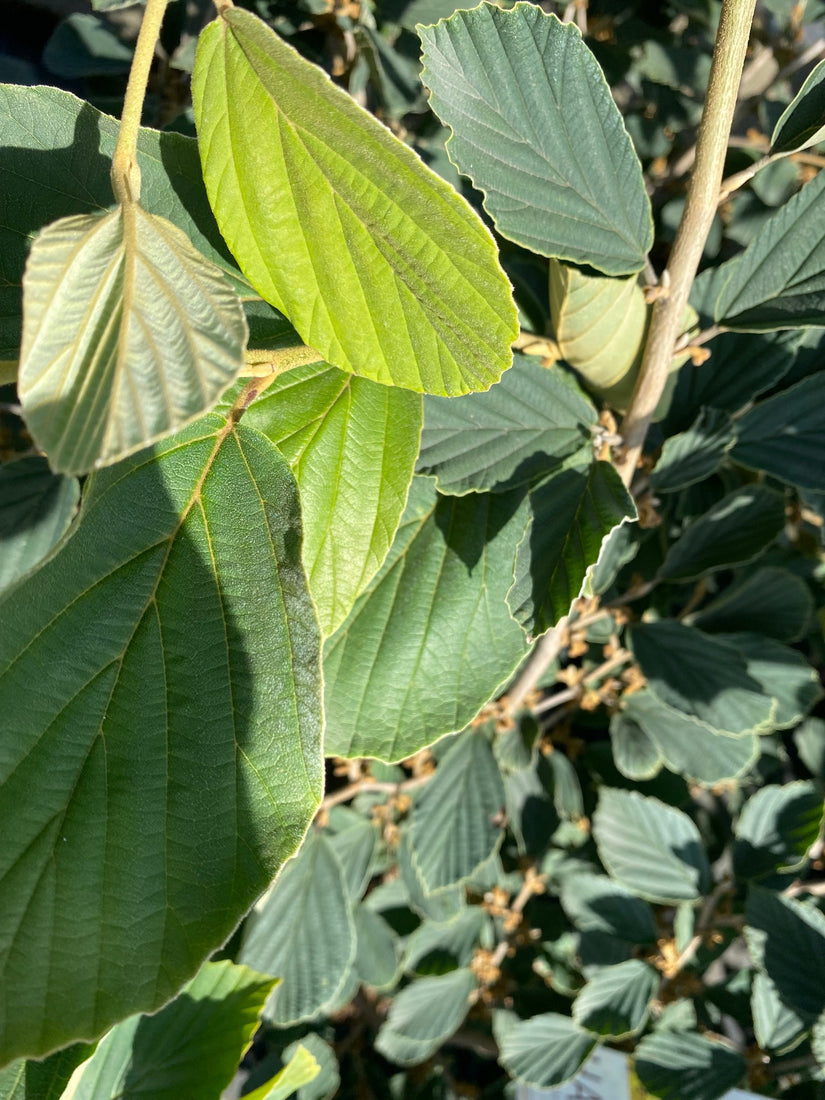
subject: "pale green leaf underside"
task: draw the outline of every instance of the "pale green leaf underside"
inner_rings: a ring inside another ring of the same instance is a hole
[[[380,1029],[375,1044],[376,1050],[391,1061],[401,1065],[416,1065],[426,1060],[457,1030],[470,1008],[470,998],[479,985],[477,979],[470,969],[458,969],[442,976],[421,978],[406,987],[393,1000],[386,1020]]]
[[[488,388],[512,362],[510,347],[518,328],[509,284],[499,266],[492,237],[468,204],[386,129],[251,13],[232,7],[201,33],[193,81],[193,95],[205,182],[221,231],[247,277],[264,297],[286,313],[305,341],[332,365],[383,383],[450,396]]]
[[[406,511],[385,564],[358,600],[347,620],[325,644],[324,659],[326,725],[325,746],[328,755],[370,756],[392,761],[403,759],[445,734],[462,729],[511,674],[527,651],[524,635],[509,614],[504,600],[518,541],[524,529],[524,518],[512,494],[473,494],[463,497],[438,497],[429,479],[415,478]]]
[[[630,274],[641,269],[653,238],[650,208],[636,154],[600,68],[576,27],[544,14],[536,4],[519,3],[509,12],[485,3],[419,31],[424,49],[422,79],[431,92],[431,108],[454,133],[447,144],[451,159],[485,194],[485,205],[502,234],[540,254],[590,265],[610,275]]]
[[[178,996],[154,1016],[134,1016],[117,1024],[101,1041],[91,1058],[76,1069],[61,1100],[116,1100],[131,1096],[151,1096],[153,1100],[176,1100],[188,1096],[218,1096],[228,1085],[259,1024],[260,1013],[276,979],[224,961],[205,964]]]
[[[587,1030],[606,1038],[625,1038],[640,1031],[647,1019],[650,1002],[658,989],[660,977],[658,972],[640,959],[632,959],[600,970],[581,989],[572,1006],[572,1014],[575,1021]]]
[[[397,388],[382,386],[321,363],[286,371],[246,413],[244,422],[258,428],[277,445],[289,462],[300,488],[304,529],[304,563],[323,635],[331,635],[346,617],[355,600],[380,567],[388,551],[404,509],[418,451],[422,416],[420,396]]]
[[[501,1046],[500,1061],[510,1075],[519,1081],[536,1088],[553,1088],[573,1078],[597,1043],[596,1037],[582,1029],[569,1017],[554,1013],[544,1013],[516,1023],[507,1033]]]
[[[320,833],[310,832],[297,858],[289,863],[273,888],[256,907],[246,925],[244,942],[237,958],[248,966],[279,975],[282,980],[271,996],[264,1012],[265,1017],[282,1027],[323,1014],[324,1009],[335,1003],[349,975],[356,954],[357,940],[351,903],[342,867],[329,841]]]
[[[183,233],[170,223],[131,203],[110,213],[65,218],[46,228],[32,246],[24,278],[24,323],[18,389],[28,429],[57,472],[80,473],[112,463],[177,430],[210,409],[242,369],[247,327],[241,302],[220,270],[195,250]]]
[[[294,479],[272,443],[244,425],[225,435],[225,421],[213,414],[164,445],[95,475],[88,484],[82,517],[58,552],[0,601],[0,713],[0,819],[5,822],[0,863],[0,1063],[21,1055],[37,1056],[80,1037],[93,1037],[131,1013],[153,1010],[170,998],[227,935],[298,844],[318,803],[322,784],[319,638],[300,560],[300,511]]]

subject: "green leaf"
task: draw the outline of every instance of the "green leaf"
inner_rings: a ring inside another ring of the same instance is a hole
[[[593,821],[593,833],[601,860],[612,877],[621,885],[640,897],[656,903],[669,904],[695,900],[707,891],[710,881],[710,871],[697,828],[686,814],[654,798],[647,797],[635,792],[603,787]]]
[[[504,834],[500,823],[505,800],[501,775],[490,747],[483,735],[471,730],[460,736],[440,762],[434,776],[424,788],[413,807],[409,836],[412,858],[425,890],[430,893],[442,888],[468,880],[501,844]]]
[[[517,543],[525,527],[517,494],[474,494],[463,497],[438,497],[430,480],[414,479],[406,511],[386,561],[340,629],[325,644],[324,659],[327,754],[347,757],[372,756],[389,761],[402,760],[445,734],[463,729],[510,676],[527,651],[524,635],[510,617],[504,599]],[[449,690],[434,690],[437,684],[450,684]]]
[[[660,977],[657,971],[641,960],[633,959],[599,970],[584,986],[572,1004],[572,1017],[581,1027],[604,1038],[621,1039],[637,1034],[644,1026],[648,1018],[650,1002],[659,986]]]
[[[825,177],[820,173],[779,209],[759,231],[745,250],[719,268],[728,275],[721,287],[714,309],[714,320],[729,329],[751,332],[825,324],[825,261],[821,247],[822,237],[816,228],[820,224],[825,203]]]
[[[0,589],[4,588],[36,566],[56,544],[66,531],[77,508],[80,488],[76,479],[53,474],[44,457],[30,456],[0,466]]]
[[[799,90],[780,116],[774,128],[771,140],[771,153],[789,153],[803,149],[815,144],[825,138],[825,62],[820,61],[810,72]]]
[[[695,1033],[671,1031],[660,1031],[646,1036],[637,1047],[634,1056],[634,1068],[641,1083],[648,1093],[662,1100],[717,1100],[742,1081],[746,1073],[746,1064],[741,1054],[733,1049]]]
[[[470,1008],[470,999],[478,986],[476,977],[470,969],[460,969],[442,976],[421,978],[404,988],[393,1000],[386,1020],[379,1029],[374,1048],[390,1061],[403,1066],[420,1064],[432,1055],[459,1027]]]
[[[813,599],[808,585],[799,577],[787,570],[769,566],[758,569],[737,586],[728,590],[688,620],[690,625],[709,632],[749,631],[763,634],[778,641],[795,642],[803,636],[813,613]]]
[[[544,14],[538,6],[522,3],[507,12],[486,3],[419,32],[424,47],[422,80],[431,92],[431,108],[454,133],[447,144],[451,159],[485,194],[485,206],[503,235],[538,253],[593,266],[610,275],[638,272],[652,243],[651,213],[639,162],[600,67],[575,26]]]
[[[70,94],[55,88],[0,85],[0,189],[3,195],[4,215],[0,231],[0,359],[18,359],[21,338],[23,273],[31,239],[44,225],[68,215],[98,213],[112,205],[111,162],[120,123]],[[197,251],[223,269],[236,289],[244,295],[256,347],[263,329],[270,338],[280,333],[280,342],[296,342],[297,335],[283,316],[260,300],[239,272],[220,235],[205,192],[196,141],[179,134],[140,129],[137,154],[141,175],[141,206],[150,213],[164,217],[183,231]]]
[[[750,954],[757,966],[767,974],[774,984],[781,1000],[794,1011],[812,1021],[825,1010],[825,916],[814,906],[757,886],[751,886],[748,892],[745,933]]]
[[[804,864],[808,851],[819,835],[823,817],[823,803],[821,794],[814,783],[809,781],[799,781],[780,786],[767,786],[760,789],[746,803],[735,826],[734,867],[737,877],[758,878],[777,873],[782,874],[797,870]]]
[[[660,772],[664,762],[664,758],[658,745],[632,714],[628,714],[626,709],[615,712],[611,718],[609,730],[612,755],[616,769],[626,778],[639,782],[654,778]]]
[[[442,922],[426,920],[410,935],[405,944],[404,965],[406,972],[424,974],[468,966],[481,937],[482,931],[489,919],[481,907],[474,905],[465,908],[452,921]]]
[[[596,1037],[582,1029],[569,1017],[553,1013],[544,1013],[514,1024],[506,1034],[500,1048],[499,1060],[510,1075],[518,1081],[534,1088],[551,1088],[560,1085],[574,1077],[596,1045]]]
[[[92,1054],[94,1048],[93,1044],[77,1043],[60,1050],[42,1060],[16,1060],[0,1071],[0,1100],[62,1100],[64,1090],[76,1066]]]
[[[58,76],[72,80],[83,77],[102,77],[128,73],[134,56],[134,47],[120,38],[112,24],[91,13],[74,11],[58,24],[43,48],[42,61],[48,70]]]
[[[322,786],[319,638],[300,562],[300,512],[294,480],[276,449],[258,433],[212,415],[160,447],[94,476],[88,483],[81,518],[57,552],[0,600],[0,714],[0,818],[5,822],[0,870],[0,924],[3,1031],[0,1062],[24,1055],[39,1056],[80,1036],[95,1036],[134,1011],[153,1011],[176,993],[207,955],[225,941],[242,915],[296,848],[318,804]],[[32,705],[31,683],[37,682],[37,706]]]
[[[582,594],[588,572],[598,561],[605,539],[620,522],[636,515],[634,503],[611,463],[598,461],[585,469],[567,469],[546,479],[529,493],[530,522],[517,550],[513,585],[507,594],[507,602],[513,616],[531,637],[543,634],[569,612],[572,601]]]
[[[286,314],[304,339],[330,364],[377,381],[449,396],[488,388],[512,362],[510,346],[518,331],[515,307],[490,234],[466,202],[374,118],[250,12],[231,7],[200,34],[192,86],[204,178],[222,233],[245,273],[264,298]]]
[[[261,1010],[277,979],[226,961],[207,963],[179,994],[156,1015],[131,1017],[117,1024],[101,1041],[92,1056],[75,1070],[62,1100],[117,1100],[121,1097],[147,1095],[156,1100],[178,1100],[183,1096],[218,1097],[228,1085],[259,1024]]]
[[[651,944],[655,942],[658,932],[653,912],[649,904],[606,876],[589,872],[581,872],[565,876],[562,885],[560,899],[565,913],[580,933],[594,932],[606,934],[633,944]]]
[[[660,580],[677,581],[693,580],[706,573],[747,563],[759,555],[785,527],[784,495],[762,485],[749,485],[732,491],[691,524],[678,540],[673,543],[658,574]]]
[[[350,612],[355,600],[382,564],[403,512],[419,446],[422,415],[420,396],[358,378],[322,363],[286,371],[248,410],[244,419],[276,443],[291,465],[301,493],[304,528],[304,563],[323,635],[332,634]]]
[[[651,485],[656,492],[670,492],[678,490],[705,479],[717,470],[734,444],[736,438],[733,425],[729,417],[723,411],[713,408],[703,408],[694,424],[685,432],[675,435],[666,440],[660,457],[651,475]]]
[[[736,736],[715,729],[701,721],[667,705],[651,691],[639,691],[628,696],[621,715],[625,720],[637,725],[656,747],[664,762],[670,770],[702,785],[711,786],[738,778],[752,767],[759,754],[759,745],[755,734]],[[611,723],[611,739],[615,733]]]
[[[290,1072],[288,1082],[285,1076],[282,1080],[283,1086],[297,1080],[297,1071],[301,1067],[301,1075],[306,1077],[308,1069],[307,1052],[320,1067],[315,1077],[298,1086],[298,1100],[331,1100],[339,1088],[340,1080],[337,1057],[331,1046],[311,1031],[298,1042],[294,1042],[284,1049],[282,1056],[287,1063],[296,1062]],[[299,1055],[302,1047],[305,1053]],[[302,1068],[306,1062],[307,1070]]]
[[[18,391],[28,429],[56,472],[79,473],[114,462],[184,426],[209,409],[240,372],[248,329],[240,300],[218,268],[199,254],[177,227],[130,202],[109,214],[65,218],[47,227],[32,245],[24,279],[24,325]]]
[[[398,861],[400,876],[407,891],[406,903],[424,919],[439,922],[451,921],[464,911],[466,907],[464,886],[454,885],[429,893],[425,889],[419,873],[413,862],[406,829],[403,831],[398,851]]]
[[[547,370],[529,357],[516,354],[513,368],[504,374],[500,382],[486,393],[468,395],[458,400],[428,396],[424,400],[424,423],[417,472],[436,477],[439,492],[460,495],[473,491],[499,490],[523,484],[559,465],[563,459],[589,446],[598,415],[592,405],[558,369]]]
[[[377,913],[362,905],[357,907],[354,914],[357,939],[357,951],[355,961],[355,968],[361,982],[376,989],[388,988],[394,983],[399,971],[399,949],[398,938],[388,923]]]
[[[767,472],[794,485],[818,491],[825,491],[825,474],[821,458],[821,445],[825,423],[825,372],[820,371],[786,390],[759,403],[739,420],[737,441],[732,453],[733,458],[744,465]]]
[[[811,1021],[801,1016],[783,1002],[779,996],[776,987],[769,977],[763,972],[754,973],[751,995],[751,1010],[756,1041],[763,1050],[778,1054],[784,1053],[796,1047],[803,1039],[810,1028]]]
[[[715,730],[738,736],[769,730],[774,711],[772,697],[764,692],[762,684],[751,672],[742,652],[725,641],[706,635],[675,620],[634,625],[631,635],[632,648],[652,692],[665,704],[708,725]]]
[[[350,899],[354,903],[360,900],[369,881],[371,864],[375,850],[378,837],[378,832],[372,821],[361,819],[359,823],[328,838],[342,867]]]
[[[238,960],[257,969],[278,975],[283,979],[270,998],[264,1012],[264,1017],[282,1028],[323,1014],[325,1008],[335,1002],[348,977],[356,956],[357,940],[351,902],[341,865],[328,841],[320,832],[310,832],[296,858],[287,865],[275,884],[254,909],[247,921]]]
[[[640,547],[640,529],[636,523],[624,522],[614,529],[603,541],[601,551],[597,562],[587,574],[584,595],[601,595],[610,588],[622,568],[634,559]]]
[[[294,1052],[287,1063],[273,1079],[254,1091],[245,1094],[245,1100],[286,1100],[296,1092],[300,1094],[303,1089],[317,1078],[321,1068],[310,1050],[304,1045],[294,1046]]]
[[[719,639],[737,648],[745,659],[748,675],[762,686],[763,693],[772,698],[771,729],[786,729],[795,726],[823,696],[818,674],[799,652],[762,634],[738,633],[729,635],[720,635]]]

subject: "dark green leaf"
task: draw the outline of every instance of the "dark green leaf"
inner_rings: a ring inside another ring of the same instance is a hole
[[[796,1012],[812,1021],[825,1010],[825,917],[812,903],[804,903],[757,886],[751,886],[748,893],[745,933],[752,958],[758,967],[765,971],[774,984],[781,1000]]]
[[[746,563],[759,555],[783,529],[785,521],[784,499],[781,493],[760,485],[750,485],[732,491],[692,524],[672,546],[658,574],[661,580],[678,581],[693,580],[705,573]]]
[[[486,3],[419,32],[424,47],[422,80],[431,91],[431,108],[453,132],[447,147],[453,162],[486,194],[485,205],[503,235],[541,254],[591,265],[610,275],[628,274],[640,270],[652,241],[650,208],[637,158],[600,67],[575,26],[545,14],[537,5],[525,5],[506,11]]]
[[[819,835],[823,816],[823,799],[814,782],[799,781],[781,786],[766,786],[756,792],[746,803],[735,827],[734,868],[736,875],[747,878],[759,878],[771,874],[797,870],[801,867],[811,846]]]
[[[820,141],[825,135],[825,62],[820,61],[809,73],[802,86],[781,115],[774,128],[771,140],[771,153],[788,153],[803,149]]]
[[[36,566],[65,533],[76,510],[79,498],[79,483],[75,479],[53,474],[45,457],[30,456],[0,466],[0,589],[4,588]]]
[[[665,904],[698,899],[708,888],[710,879],[709,867],[696,826],[686,814],[655,799],[643,796],[637,792],[603,787],[593,821],[593,833],[602,862],[615,880],[633,893],[648,900]]]
[[[588,570],[597,563],[606,537],[623,519],[636,517],[635,506],[614,467],[606,462],[595,462],[587,469],[567,469],[548,478],[529,494],[530,521],[516,554],[515,579],[506,599],[513,616],[532,637],[544,633],[569,612],[571,604],[582,592]]]
[[[52,73],[65,78],[72,78],[116,75],[128,73],[134,54],[133,46],[122,40],[115,32],[114,25],[94,14],[83,12],[73,12],[57,26],[45,45],[42,56],[43,63]]]
[[[748,633],[719,635],[718,639],[736,647],[745,659],[748,675],[761,685],[763,692],[773,700],[770,729],[787,729],[797,724],[822,697],[823,693],[817,673],[799,652],[762,634]]]
[[[731,420],[723,411],[713,408],[703,408],[694,424],[689,429],[666,440],[662,453],[651,476],[651,483],[655,492],[670,492],[684,488],[713,474],[722,463],[735,441],[735,433]]]
[[[746,1073],[745,1061],[739,1052],[720,1043],[711,1041],[698,1034],[672,1031],[660,1031],[645,1037],[636,1049],[634,1060],[635,1071],[646,1091],[661,1100],[717,1100],[740,1082]]]
[[[765,471],[791,484],[817,491],[825,491],[825,465],[822,461],[821,445],[825,426],[825,371],[820,371],[779,394],[761,402],[743,416],[738,423],[738,438],[732,452],[733,459],[749,467]]]
[[[801,1016],[783,1002],[779,996],[775,985],[765,973],[757,972],[754,976],[751,997],[751,1008],[756,1041],[763,1050],[773,1053],[783,1053],[794,1048],[801,1042],[810,1028],[811,1021]]]
[[[447,733],[462,730],[512,673],[527,651],[523,633],[509,615],[504,599],[518,542],[524,530],[524,515],[518,511],[519,494],[473,494],[463,497],[438,497],[429,480],[417,477],[411,487],[408,507],[387,559],[338,632],[326,644],[324,655],[327,728],[326,753],[343,756],[373,756],[392,761],[403,759]],[[449,691],[436,688],[449,683]]]
[[[427,396],[424,401],[425,416],[417,472],[435,476],[440,492],[456,494],[504,488],[523,483],[558,466],[564,458],[590,445],[591,430],[598,418],[592,405],[558,369],[548,370],[526,356],[516,355],[512,369],[489,392],[452,399]]]
[[[53,1054],[42,1060],[17,1060],[0,1070],[0,1100],[64,1100],[64,1090],[75,1068],[94,1052],[94,1044],[76,1043]]]
[[[655,942],[657,929],[653,912],[649,904],[606,876],[593,873],[583,872],[566,876],[563,882],[560,899],[565,912],[579,932],[600,932],[634,944],[647,944]]]
[[[585,985],[574,1000],[572,1008],[573,1019],[582,1027],[604,1038],[622,1039],[638,1033],[644,1026],[648,1016],[650,1002],[659,986],[660,977],[657,971],[641,960],[632,959],[625,962],[599,970]]]
[[[774,567],[766,567],[757,570],[738,586],[726,591],[690,619],[690,624],[706,631],[719,632],[749,631],[763,634],[778,641],[791,642],[798,641],[804,634],[813,612],[813,599],[809,588],[803,580],[787,570]]]
[[[2,878],[3,1059],[43,1054],[80,1036],[94,1036],[134,1011],[152,1011],[169,999],[220,944],[298,844],[320,800],[322,782],[319,638],[300,562],[300,512],[294,480],[276,448],[256,432],[212,415],[160,447],[109,469],[88,481],[81,519],[56,553],[0,600],[0,714]],[[31,683],[37,682],[37,706],[32,705]]]
[[[320,832],[309,832],[298,856],[288,864],[275,884],[255,908],[246,924],[244,938],[237,960],[264,972],[274,974],[283,979],[269,1000],[263,1015],[282,1027],[320,1015],[326,1007],[334,1003],[349,974],[356,955],[357,940],[352,908],[342,868],[329,842]]]

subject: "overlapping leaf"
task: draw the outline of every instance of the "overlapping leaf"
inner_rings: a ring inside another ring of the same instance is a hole
[[[95,1036],[130,1013],[153,1010],[170,998],[218,945],[296,847],[319,800],[322,779],[319,638],[300,562],[300,515],[295,483],[284,460],[262,435],[212,415],[164,445],[92,477],[80,521],[57,553],[0,601],[0,712],[0,816],[5,823],[0,873],[1,1060],[47,1052],[78,1037]]]
[[[697,1033],[662,1030],[646,1036],[635,1050],[634,1061],[635,1071],[646,1091],[661,1100],[718,1100],[741,1081],[746,1071],[745,1060],[739,1052],[731,1047],[712,1041]]]
[[[456,494],[513,487],[558,467],[564,459],[588,446],[597,417],[594,407],[572,382],[557,371],[545,369],[528,356],[515,355],[513,368],[488,393],[468,395],[458,400],[427,396],[424,401],[425,414],[417,472],[435,476],[440,493]]]
[[[810,72],[799,90],[780,116],[774,128],[771,140],[771,153],[789,153],[803,149],[820,141],[825,135],[825,62],[820,62]]]
[[[600,68],[574,24],[564,24],[532,4],[520,3],[508,11],[486,3],[419,32],[424,47],[422,79],[431,92],[431,108],[453,132],[447,147],[452,160],[485,194],[485,205],[502,234],[540,254],[587,264],[613,276],[640,270],[652,241],[652,223],[639,162]]]
[[[750,631],[764,634],[779,641],[796,642],[802,637],[813,613],[813,599],[809,588],[803,580],[788,570],[769,566],[756,570],[743,583],[726,591],[688,621],[704,631],[717,632]]]
[[[527,651],[524,635],[509,614],[504,600],[517,545],[525,526],[518,493],[474,494],[463,497],[438,497],[430,481],[422,477],[413,481],[406,511],[385,564],[356,603],[350,617],[326,643],[324,655],[326,720],[325,745],[328,754],[400,760],[450,732],[462,730],[509,676]],[[449,690],[435,690],[437,684],[450,684]]]
[[[246,924],[244,940],[237,959],[247,965],[280,976],[282,980],[271,996],[265,1010],[265,1017],[283,1027],[313,1017],[335,1002],[348,977],[356,955],[357,939],[351,903],[342,868],[330,844],[321,833],[309,833],[297,858],[288,865],[272,889],[256,907]]]
[[[394,388],[381,386],[320,363],[287,371],[248,410],[245,420],[275,442],[289,461],[301,492],[304,533],[304,563],[323,634],[329,635],[343,622],[357,597],[384,561],[404,509],[418,451],[422,415],[420,396]]]
[[[642,960],[632,959],[625,962],[603,968],[588,981],[576,997],[572,1007],[572,1017],[581,1027],[602,1037],[621,1039],[637,1033],[643,1028],[648,1016],[650,1003],[659,985],[659,973]]]
[[[550,1088],[560,1085],[574,1077],[597,1043],[595,1036],[579,1027],[571,1018],[554,1013],[544,1013],[514,1024],[507,1033],[501,1045],[500,1060],[505,1069],[517,1080],[536,1088]]]
[[[737,875],[748,878],[759,878],[775,873],[795,870],[802,866],[808,851],[819,835],[823,816],[823,803],[821,794],[813,782],[800,781],[780,786],[766,786],[757,791],[746,803],[735,827],[734,864]]]
[[[761,1048],[772,1053],[783,1053],[797,1046],[803,1039],[810,1028],[811,1021],[793,1010],[782,1001],[773,982],[764,972],[759,971],[754,974],[751,995],[751,1009],[756,1040]]]
[[[723,411],[715,408],[704,408],[689,429],[666,440],[661,455],[651,476],[651,483],[656,492],[670,492],[684,488],[711,475],[719,468],[735,441],[735,431],[730,419]]]
[[[811,1020],[816,1019],[825,1009],[825,915],[811,903],[806,903],[753,885],[748,892],[745,932],[751,956],[756,965],[765,971],[774,984],[781,1000],[799,1014]],[[805,966],[800,966],[800,959],[805,959]]]
[[[822,461],[821,445],[825,423],[825,371],[820,371],[758,404],[741,418],[738,425],[738,438],[732,454],[735,460],[754,468],[766,471],[791,484],[817,491],[825,491],[825,465]]]
[[[117,1024],[101,1041],[91,1058],[76,1068],[62,1100],[117,1100],[125,1096],[151,1095],[154,1100],[178,1100],[183,1096],[218,1096],[229,1083],[259,1024],[261,1011],[276,979],[224,961],[206,964],[177,997],[155,1015],[131,1017]]]
[[[38,455],[7,463],[0,467],[0,589],[4,588],[37,565],[65,532],[76,510],[79,498],[79,487],[76,479],[53,474],[46,460]]]
[[[24,279],[24,323],[18,389],[28,429],[56,472],[81,473],[116,461],[182,427],[210,409],[241,371],[248,330],[241,302],[219,268],[199,254],[180,230],[164,219],[146,213],[138,204],[128,203],[109,214],[75,216],[49,225],[32,245]]]
[[[442,976],[419,979],[402,990],[393,1000],[386,1020],[380,1028],[375,1044],[376,1050],[392,1062],[401,1065],[416,1065],[426,1060],[457,1030],[469,1010],[471,996],[478,986],[478,981],[470,969],[460,969]]]
[[[451,395],[487,389],[513,361],[509,346],[518,332],[515,307],[490,234],[468,204],[392,134],[250,12],[230,7],[200,34],[193,80],[193,96],[205,182],[222,232],[243,270],[265,299],[286,313],[305,341],[329,363],[371,379],[420,391]]]

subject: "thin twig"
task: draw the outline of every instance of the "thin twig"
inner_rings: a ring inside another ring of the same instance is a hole
[[[537,873],[531,869],[526,874],[524,883],[512,904],[508,908],[510,914],[520,915],[523,911],[531,897],[544,891],[545,876]],[[510,939],[509,934],[501,939],[497,945],[490,961],[492,967],[499,970],[510,948]]]
[[[433,772],[397,783],[368,780],[361,780],[353,782],[326,796],[319,807],[318,813],[328,810],[335,806],[350,801],[361,793],[387,793],[395,795],[417,789],[429,782],[435,772]]]
[[[512,716],[522,707],[527,697],[534,689],[544,673],[558,656],[566,643],[567,635],[568,617],[565,616],[537,642],[527,662],[503,702],[506,714]]]
[[[728,879],[724,879],[718,883],[711,893],[705,900],[695,925],[695,933],[687,945],[677,958],[664,977],[659,989],[659,999],[664,990],[669,986],[677,975],[692,961],[703,941],[705,934],[711,926],[716,908],[720,900],[732,891],[732,884]]]
[[[706,101],[697,141],[696,162],[687,193],[686,203],[669,262],[669,294],[658,299],[654,306],[641,369],[622,428],[625,448],[616,465],[626,486],[630,487],[652,417],[663,393],[689,294],[716,211],[728,142],[756,0],[724,0],[710,74]]]

